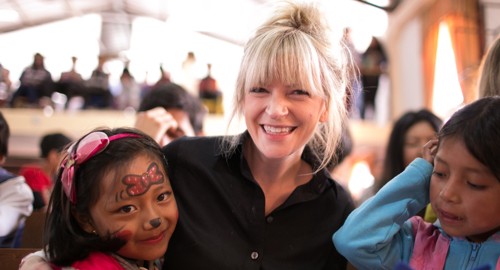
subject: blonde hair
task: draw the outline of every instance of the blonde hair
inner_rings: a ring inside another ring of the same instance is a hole
[[[352,63],[347,47],[339,41],[332,43],[329,26],[319,9],[314,3],[302,3],[290,1],[283,1],[269,19],[257,29],[255,34],[246,44],[237,80],[232,112],[230,120],[243,115],[243,107],[245,95],[252,87],[277,80],[285,84],[296,85],[308,90],[311,94],[321,96],[324,101],[329,114],[328,120],[317,127],[308,145],[320,159],[319,168],[314,168],[316,172],[325,167],[331,160],[336,158],[335,153],[347,118],[345,93],[350,81],[349,76],[353,73],[347,66]],[[238,144],[241,134],[237,136],[225,137],[223,149],[228,154],[233,152]]]
[[[479,98],[490,96],[500,95],[500,37],[499,35],[489,48],[485,56],[483,57],[480,68],[480,73],[478,88]]]

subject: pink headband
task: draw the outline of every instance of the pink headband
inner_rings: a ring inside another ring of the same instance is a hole
[[[112,141],[124,138],[133,138],[140,137],[140,135],[131,133],[124,133],[113,135],[109,137],[103,132],[91,132],[79,141],[76,151],[73,151],[76,144],[76,142],[71,145],[67,150],[68,154],[61,164],[62,171],[61,176],[61,180],[64,192],[72,204],[76,203],[76,193],[73,182],[74,180],[75,167],[82,164],[94,156],[102,152],[108,145]]]

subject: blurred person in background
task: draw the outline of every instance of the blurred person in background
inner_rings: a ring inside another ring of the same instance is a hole
[[[25,68],[20,77],[20,87],[14,92],[10,103],[12,107],[42,107],[45,105],[43,101],[48,99],[47,103],[50,102],[50,97],[54,90],[54,84],[51,73],[45,68],[44,62],[44,58],[40,53],[36,53],[33,60],[33,64],[26,68]]]
[[[8,171],[1,167],[8,155],[8,143],[10,135],[10,129],[8,123],[0,111],[0,248],[13,248],[20,247],[24,223],[27,217],[30,216],[33,210],[33,194],[30,188],[26,183],[24,177],[16,175]]]
[[[183,136],[204,136],[203,126],[207,111],[198,98],[193,96],[180,85],[173,83],[163,83],[155,86],[143,97],[136,118],[135,127],[146,133],[155,139],[160,145],[164,146],[173,140]]]
[[[57,171],[60,160],[62,156],[62,151],[72,140],[67,136],[62,133],[56,132],[58,133],[49,133],[42,136],[39,146],[40,146],[40,150],[41,158],[39,163],[28,164],[24,165],[20,168],[19,174],[25,177],[27,183],[32,190],[35,198],[33,205],[35,210],[44,209],[48,204],[51,192],[54,185],[54,181],[57,176]]]
[[[444,122],[440,118],[428,109],[422,109],[417,111],[408,111],[397,119],[392,128],[386,147],[382,171],[380,175],[371,190],[364,194],[361,200],[363,201],[375,194],[389,181],[404,170],[408,164],[416,158],[421,156],[422,146],[434,138]],[[418,214],[424,218],[424,210]]]
[[[100,55],[98,58],[98,62],[97,67],[93,71],[90,77],[86,82],[85,106],[83,107],[87,109],[92,108],[102,109],[111,108],[113,97],[110,90],[109,81],[109,74],[105,71],[104,66],[107,60],[107,56]]]
[[[381,43],[376,37],[372,37],[370,45],[361,56],[360,68],[362,85],[363,88],[362,93],[363,100],[361,106],[360,115],[361,119],[374,118],[374,114],[376,110],[376,97],[379,87],[379,80],[382,74],[386,72],[387,68],[387,57],[384,49]],[[368,110],[372,115],[367,114]]]
[[[500,95],[500,34],[490,46],[487,52],[483,58],[480,67],[480,73],[478,87],[479,98],[490,96]]]
[[[135,79],[130,70],[127,63],[124,68],[120,77],[120,90],[119,94],[115,98],[117,110],[118,109],[122,110],[128,108],[133,108],[134,110],[138,110],[141,99],[141,89],[139,84]]]
[[[79,96],[83,98],[85,94],[85,84],[81,74],[76,71],[76,66],[78,58],[74,56],[71,59],[72,65],[69,71],[62,72],[59,79],[56,84],[56,91],[66,95],[68,102],[74,97],[78,97]]]
[[[0,63],[0,107],[4,105],[9,99],[10,95],[10,91],[12,83],[10,79],[10,71],[6,68]]]

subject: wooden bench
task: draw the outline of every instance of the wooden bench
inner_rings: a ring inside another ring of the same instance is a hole
[[[37,157],[21,156],[7,156],[5,163],[1,166],[5,169],[10,172],[15,174],[19,174],[20,169],[23,165],[30,164],[38,164],[41,162],[41,158]]]
[[[20,248],[36,248],[41,249],[43,246],[43,237],[44,225],[46,217],[46,213],[40,210],[36,210],[26,219],[22,236],[21,244]]]
[[[22,259],[24,257],[29,254],[37,251],[41,249],[33,248],[0,248],[0,264],[1,262],[0,268],[4,270],[17,270]]]

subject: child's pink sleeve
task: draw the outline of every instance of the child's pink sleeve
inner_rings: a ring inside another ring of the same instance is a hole
[[[73,268],[81,270],[122,270],[123,268],[118,262],[115,258],[108,254],[100,252],[93,252],[84,260],[73,263],[72,266]]]

